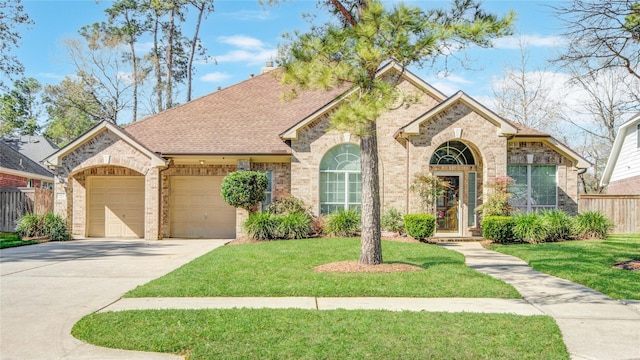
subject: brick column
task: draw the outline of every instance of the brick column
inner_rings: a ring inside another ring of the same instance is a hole
[[[148,170],[145,176],[145,240],[158,240],[162,238],[160,224],[160,195],[159,168],[152,167]]]

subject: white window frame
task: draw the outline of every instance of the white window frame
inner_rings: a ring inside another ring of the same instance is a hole
[[[274,171],[272,170],[261,171],[265,173],[269,181],[268,180],[268,185],[264,192],[265,195],[265,200],[260,203],[260,207],[261,211],[265,211],[267,206],[271,203],[273,202],[273,195],[274,183],[273,179]],[[267,195],[271,195],[269,196],[271,197],[267,198]],[[268,202],[266,199],[271,199]]]
[[[526,203],[525,207],[521,206],[514,206],[518,209],[526,209],[526,213],[532,213],[530,212],[546,209],[558,209],[558,166],[554,164],[510,164],[506,167],[513,166],[526,166],[527,171],[526,196]],[[540,167],[543,166],[553,166],[555,169],[555,205],[532,205],[532,190],[532,167]]]
[[[330,213],[323,212],[323,205],[333,206],[347,210],[352,208],[361,206],[361,198],[359,202],[351,202],[349,195],[351,187],[350,186],[350,179],[351,175],[360,175],[360,185],[361,183],[361,170],[324,170],[320,169],[319,172],[318,184],[319,190],[318,198],[319,214],[326,215]],[[322,192],[324,191],[323,187],[322,174],[344,174],[344,202],[322,202]],[[347,143],[343,143],[329,149],[323,156],[320,163],[330,151],[339,146],[352,145],[359,148],[358,144]],[[360,187],[360,192],[362,191]]]

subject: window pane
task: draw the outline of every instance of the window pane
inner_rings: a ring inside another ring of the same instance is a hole
[[[475,209],[477,205],[476,173],[471,171],[468,175],[468,198],[469,196],[468,203],[468,226],[475,226]]]
[[[516,207],[520,207],[524,206],[526,209],[527,201],[527,165],[509,165],[507,168],[507,172],[508,176],[514,180],[514,185],[508,190],[511,192],[512,196],[508,203]]]
[[[349,204],[361,204],[361,174],[357,173],[349,173]]]
[[[531,165],[531,205],[534,206],[538,205],[555,206],[556,204],[556,166],[540,165]]]
[[[354,144],[341,144],[329,150],[322,159],[320,166],[320,170],[345,170],[360,171],[360,147]]]

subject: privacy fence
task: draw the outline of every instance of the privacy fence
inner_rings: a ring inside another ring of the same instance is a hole
[[[48,189],[32,188],[23,188],[19,189],[11,188],[0,188],[0,231],[7,232],[11,232],[15,231],[16,223],[19,217],[28,213],[32,213],[43,214],[52,210],[53,200],[53,191]]]
[[[640,195],[580,195],[578,206],[580,212],[589,211],[600,211],[615,223],[615,227],[613,233],[621,234],[636,233],[640,233]]]

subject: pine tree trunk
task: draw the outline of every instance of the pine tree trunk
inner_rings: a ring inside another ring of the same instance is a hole
[[[369,122],[367,134],[361,137],[361,167],[362,189],[361,204],[362,212],[361,253],[359,261],[362,264],[375,265],[383,263],[381,244],[380,215],[380,203],[378,167],[378,156],[376,126],[376,122]]]

